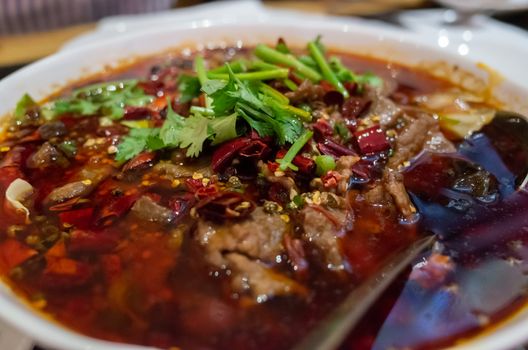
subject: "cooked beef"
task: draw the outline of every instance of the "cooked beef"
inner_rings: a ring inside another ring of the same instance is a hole
[[[199,173],[206,177],[208,177],[212,175],[210,164],[210,159],[207,157],[202,157],[197,160],[193,161],[187,159],[185,163],[179,162],[175,163],[169,162],[161,162],[157,164],[152,169],[157,172],[161,175],[165,175],[171,179],[175,179],[183,177],[190,177],[195,173]]]
[[[344,260],[339,243],[339,238],[349,227],[347,227],[347,212],[340,210],[328,210],[321,207],[309,206],[302,210],[302,221],[304,230],[304,234],[303,238],[318,248],[322,255],[327,268],[336,271],[344,269]]]
[[[399,134],[396,142],[394,155],[389,159],[388,166],[393,169],[396,169],[406,161],[410,160],[414,156],[418,154],[422,149],[425,142],[430,136],[429,132],[437,126],[437,123],[435,119],[429,115],[421,112],[416,118],[407,118],[407,122],[405,127]]]
[[[58,166],[65,167],[69,165],[69,163],[65,156],[54,146],[49,143],[50,142],[45,142],[37,151],[28,158],[27,163],[27,167],[31,169],[40,168],[46,168],[52,166]]]
[[[295,281],[267,267],[261,262],[253,260],[239,253],[230,253],[225,255],[231,269],[234,274],[232,278],[232,285],[233,289],[242,292],[249,292],[258,303],[263,302],[271,297],[276,296],[295,294],[304,295],[307,293],[306,288]]]
[[[381,96],[377,96],[373,100],[373,102],[369,110],[368,115],[376,116],[380,116],[380,122],[381,126],[385,129],[394,126],[398,120],[402,115],[402,111],[393,101],[388,98]]]
[[[131,211],[134,215],[143,220],[163,224],[170,223],[175,217],[175,213],[171,210],[157,203],[151,198],[147,196],[143,196],[135,202],[131,209]]]
[[[43,202],[49,206],[64,202],[74,198],[87,196],[89,194],[105,179],[110,176],[113,170],[110,166],[91,165],[83,169],[74,177],[78,180],[66,184],[53,190],[46,198]]]
[[[437,152],[454,152],[455,148],[451,142],[447,140],[439,130],[438,122],[430,115],[423,113],[417,113],[414,119],[406,115],[406,124],[402,131],[400,131],[396,142],[394,155],[389,159],[388,166],[383,175],[384,187],[391,195],[402,216],[407,220],[413,219],[416,210],[409,197],[403,184],[403,178],[399,171],[399,167],[422,151],[427,150]]]
[[[67,130],[63,122],[59,121],[52,121],[47,123],[46,123],[39,127],[38,131],[43,140],[47,140],[51,139],[51,138],[63,136],[67,134]]]
[[[225,263],[224,254],[227,252],[236,252],[241,253],[251,258],[271,262],[275,261],[276,256],[282,253],[284,249],[282,243],[285,232],[287,228],[287,224],[277,214],[267,214],[262,207],[257,207],[249,217],[241,222],[222,224],[200,220],[198,224],[197,234],[197,238],[204,247],[206,251],[206,259],[215,266],[222,267]]]
[[[393,204],[392,198],[390,194],[386,190],[384,185],[380,182],[372,187],[365,190],[362,194],[364,199],[369,205],[374,206],[392,206]]]
[[[308,80],[304,80],[295,91],[289,92],[285,94],[290,100],[290,101],[294,103],[311,102],[322,99],[325,94],[325,91],[323,87],[319,85],[315,85]]]
[[[277,176],[271,172],[265,163],[259,160],[258,167],[260,171],[268,182],[280,184],[283,188],[289,191],[293,189],[298,193],[300,192],[293,178],[286,176]]]
[[[390,194],[393,197],[394,201],[400,212],[406,220],[412,220],[416,211],[416,209],[411,201],[403,183],[403,177],[401,173],[395,170],[388,169],[384,172],[383,179],[385,188]]]
[[[351,176],[353,174],[352,170],[352,166],[359,161],[360,158],[357,156],[341,156],[337,161],[335,171],[339,173],[341,176],[338,183],[337,188],[337,193],[341,194],[345,194],[348,188],[348,184]]]

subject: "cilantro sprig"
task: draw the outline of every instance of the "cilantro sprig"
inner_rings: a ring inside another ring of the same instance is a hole
[[[125,161],[130,159],[144,151],[155,151],[167,148],[178,148],[187,149],[186,154],[187,157],[195,157],[199,155],[206,140],[211,140],[212,144],[218,144],[233,138],[237,137],[236,126],[236,114],[211,119],[196,113],[186,118],[176,113],[168,102],[167,117],[161,128],[143,128],[131,129],[130,133],[122,139],[122,141],[118,146],[117,161]]]
[[[70,97],[59,99],[44,106],[42,111],[45,118],[49,120],[61,115],[68,113],[78,116],[89,116],[96,115],[105,116],[115,120],[121,119],[124,115],[126,106],[139,107],[144,106],[153,101],[153,96],[147,95],[144,90],[139,87],[137,80],[124,80],[91,85],[74,90]]]

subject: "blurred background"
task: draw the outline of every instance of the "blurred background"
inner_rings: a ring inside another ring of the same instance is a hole
[[[213,2],[206,0],[0,0],[0,78],[35,60],[55,52],[71,39],[96,29],[98,20],[110,16],[153,13],[163,11],[173,11]],[[394,15],[406,10],[451,7],[455,7],[456,11],[452,16],[451,21],[461,23],[475,13],[486,13],[502,21],[528,30],[527,1],[517,0],[449,0],[439,1],[417,0],[332,0],[310,1],[292,0],[288,1],[274,0],[262,0],[264,7],[294,10],[305,12],[369,18],[390,22],[394,20]],[[518,4],[524,2],[524,7]]]

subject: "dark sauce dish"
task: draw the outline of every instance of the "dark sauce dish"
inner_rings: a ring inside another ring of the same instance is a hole
[[[279,25],[264,36],[265,25],[218,26],[213,36],[212,28],[158,30],[103,43],[99,46],[62,53],[23,70],[0,82],[0,96],[5,102],[0,139],[0,274],[4,283],[0,295],[0,316],[46,345],[61,349],[127,349],[147,347],[167,349],[290,349],[362,281],[376,273],[388,255],[430,233],[439,239],[388,289],[344,342],[341,349],[507,349],[526,340],[521,327],[528,323],[526,286],[528,282],[528,194],[522,186],[528,171],[528,127],[523,115],[525,108],[517,103],[528,93],[509,84],[500,85],[490,69],[488,82],[467,62],[387,33],[356,28],[359,38],[349,39],[350,31],[329,26],[317,31],[298,26],[288,36]],[[227,36],[230,43],[170,49],[189,40],[204,43]],[[82,56],[97,61],[81,81]],[[376,42],[374,51],[365,49],[367,41]],[[263,40],[247,39],[250,32]]]

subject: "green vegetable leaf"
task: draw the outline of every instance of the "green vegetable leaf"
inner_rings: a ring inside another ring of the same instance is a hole
[[[197,157],[202,150],[203,144],[209,135],[208,119],[202,116],[198,115],[193,115],[185,120],[185,130],[180,133],[179,138],[179,148],[188,148],[186,153],[187,157]]]
[[[175,112],[172,108],[172,104],[169,99],[168,102],[167,115],[166,120],[162,126],[160,132],[160,138],[166,146],[178,146],[180,142],[180,138],[181,131],[184,127],[185,123],[185,118]]]
[[[14,114],[15,118],[19,119],[23,118],[28,110],[33,107],[37,106],[36,102],[33,99],[30,95],[26,93],[22,97],[17,103],[15,109]]]
[[[271,124],[267,123],[266,121],[257,119],[254,117],[250,117],[250,115],[246,112],[244,108],[251,108],[242,104],[238,104],[235,110],[237,114],[245,120],[249,125],[253,129],[262,137],[268,136],[272,136],[274,132]]]
[[[179,77],[178,84],[178,89],[180,93],[179,102],[182,103],[186,103],[199,96],[201,87],[199,79],[196,77],[183,74]]]
[[[227,84],[227,82],[223,80],[209,79],[204,83],[202,87],[202,91],[208,95],[211,95],[220,90],[224,88]]]
[[[159,136],[160,128],[140,128],[138,129],[132,129],[128,136],[124,137],[122,141],[118,146],[118,150],[116,158],[117,161],[125,161],[131,159],[135,156],[147,149],[147,143],[149,139]],[[152,143],[152,140],[149,142]]]
[[[237,115],[238,114],[234,113],[229,116],[215,118],[209,121],[209,133],[213,136],[212,143],[214,145],[219,144],[226,141],[237,137],[236,127]]]
[[[50,119],[66,113],[71,113],[80,116],[87,116],[99,114],[109,117],[114,120],[122,118],[124,114],[126,106],[139,107],[144,106],[153,101],[153,96],[147,95],[137,84],[136,80],[121,81],[97,84],[91,85],[75,90],[71,97],[63,98],[52,103],[47,107],[46,118]]]

